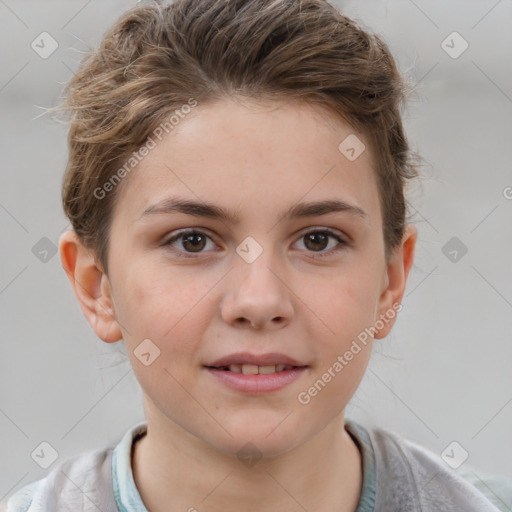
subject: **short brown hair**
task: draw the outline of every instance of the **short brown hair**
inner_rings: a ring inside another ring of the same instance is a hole
[[[178,0],[169,4],[141,4],[123,14],[105,34],[98,49],[85,56],[78,71],[64,88],[65,102],[55,109],[70,113],[69,158],[63,182],[62,197],[65,212],[82,243],[93,251],[103,268],[107,272],[109,230],[118,188],[98,199],[97,192],[147,139],[150,134],[172,113],[194,98],[200,105],[227,97],[255,99],[297,99],[328,108],[368,137],[375,156],[386,256],[401,242],[405,227],[406,203],[404,193],[406,180],[417,176],[417,154],[411,151],[405,136],[400,111],[407,89],[387,46],[380,36],[363,29],[324,0]]]

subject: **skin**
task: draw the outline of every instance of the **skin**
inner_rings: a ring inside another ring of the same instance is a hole
[[[71,230],[60,237],[60,257],[85,315],[99,338],[108,343],[123,340],[142,391],[149,433],[135,444],[132,462],[135,482],[147,508],[153,512],[174,510],[273,511],[356,511],[363,482],[360,451],[344,427],[344,409],[361,381],[371,354],[372,340],[306,405],[299,403],[297,394],[308,389],[350,346],[355,337],[401,301],[413,259],[417,232],[409,224],[400,245],[386,262],[373,154],[363,135],[357,134],[367,149],[352,163],[338,149],[338,144],[355,131],[347,123],[321,107],[291,101],[247,103],[232,98],[197,107],[144,158],[121,185],[111,227],[108,276]],[[249,395],[227,388],[205,370],[203,365],[236,351],[283,353],[309,366],[298,379],[283,389],[262,395]],[[237,213],[240,223],[176,213],[141,214],[150,206],[172,196],[211,203]],[[283,212],[297,203],[331,199],[343,200],[365,210],[367,220],[343,211],[307,218],[282,219]],[[236,253],[236,247],[249,235],[264,249],[256,260],[249,264]],[[133,352],[148,337],[162,351],[149,367],[141,363]],[[167,247],[162,243],[183,228],[194,228],[211,237],[183,245],[183,237]],[[336,238],[307,241],[312,228],[331,229],[348,243],[336,252]],[[236,453],[250,441],[262,456],[251,468],[241,463]],[[396,315],[374,337],[384,339],[394,324]]]

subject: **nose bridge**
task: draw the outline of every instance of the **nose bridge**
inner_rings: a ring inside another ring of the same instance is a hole
[[[249,251],[245,254],[242,252],[245,248],[241,243],[237,251],[239,258],[236,264],[237,268],[235,274],[237,280],[236,287],[241,293],[254,295],[254,299],[263,294],[267,296],[267,301],[272,295],[281,293],[280,287],[281,285],[275,274],[276,262],[271,249],[267,247],[258,253],[256,248],[249,245]]]
[[[273,246],[273,238],[270,232],[257,235],[257,240],[254,236],[249,236],[240,243],[236,250],[239,260],[236,264],[238,267],[236,274],[246,285],[255,290],[266,290],[273,293],[284,294],[286,293],[287,288],[284,284],[286,270],[283,262],[279,260],[279,255],[280,251]]]
[[[224,302],[222,313],[226,322],[238,322],[247,321],[254,326],[272,325],[276,323],[281,324],[290,319],[293,312],[293,308],[290,291],[286,285],[280,271],[281,265],[277,264],[274,251],[269,247],[264,247],[253,239],[246,240],[237,247],[237,257],[234,263],[235,267],[227,298]]]

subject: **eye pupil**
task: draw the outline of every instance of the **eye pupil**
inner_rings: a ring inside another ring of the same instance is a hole
[[[312,241],[314,245],[318,243],[318,238],[322,239],[321,240],[321,244],[320,242],[321,247],[316,247],[316,249],[320,250],[325,249],[325,242],[329,240],[328,239],[329,237],[324,234],[320,232],[316,232],[318,233],[311,233],[308,235],[306,235],[306,241]]]
[[[183,236],[183,247],[187,249],[190,249],[188,248],[187,248],[186,244],[191,242],[192,244],[192,249],[198,249],[200,250],[204,248],[205,239],[204,235],[203,237],[200,233],[192,233]],[[197,244],[198,239],[200,239],[199,245],[199,248]],[[201,247],[201,240],[203,244]]]

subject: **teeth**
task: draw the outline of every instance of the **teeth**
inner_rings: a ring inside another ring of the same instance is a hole
[[[241,366],[242,370],[242,373],[248,375],[254,375],[258,374],[258,366],[256,365],[245,364]]]
[[[229,371],[236,373],[242,373],[246,375],[269,374],[279,372],[293,368],[292,366],[283,365],[283,364],[276,365],[260,366],[249,364],[237,365],[239,364],[230,364],[229,367]]]

